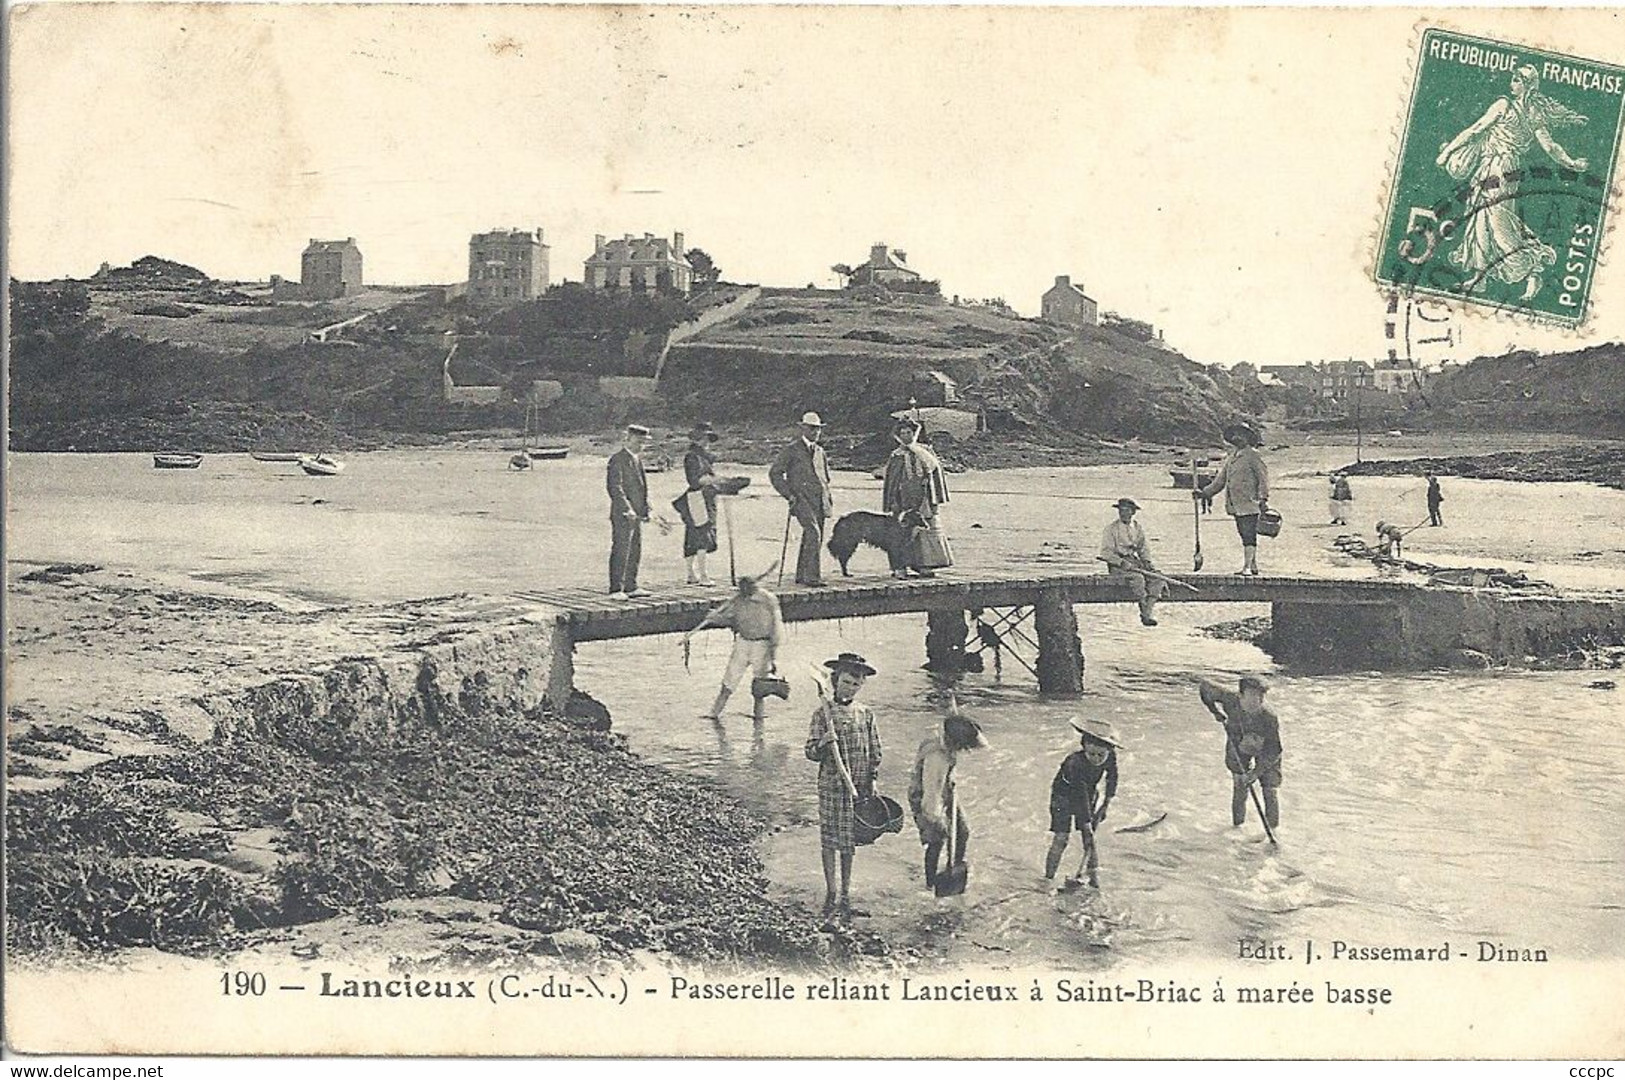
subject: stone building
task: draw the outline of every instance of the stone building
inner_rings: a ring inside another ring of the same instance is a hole
[[[312,238],[302,255],[301,285],[305,295],[311,299],[330,300],[359,291],[363,285],[363,265],[362,256],[352,236],[342,241],[323,241]]]
[[[621,240],[607,240],[603,234],[595,235],[595,252],[584,262],[584,281],[588,288],[647,292],[668,291],[687,296],[693,287],[693,269],[686,258],[683,233],[677,231],[670,240],[646,232],[641,239],[627,233]]]
[[[906,265],[906,251],[892,250],[883,242],[872,245],[869,259],[852,269],[850,284],[856,286],[875,284],[884,285],[902,282],[913,282],[921,280],[921,274]]]
[[[1321,381],[1321,395],[1323,399],[1343,401],[1364,390],[1372,389],[1374,383],[1372,366],[1360,360],[1327,361],[1320,367]]]
[[[509,228],[474,234],[469,242],[468,296],[477,302],[520,302],[533,299],[543,294],[549,286],[549,251],[541,227],[533,231]]]
[[[1045,321],[1064,325],[1083,326],[1097,325],[1099,321],[1098,303],[1086,295],[1080,286],[1072,283],[1069,275],[1057,275],[1053,287],[1044,293],[1041,299],[1041,318]]]
[[[1372,385],[1376,391],[1394,394],[1406,394],[1420,391],[1429,374],[1412,362],[1401,360],[1377,362],[1372,373]]]

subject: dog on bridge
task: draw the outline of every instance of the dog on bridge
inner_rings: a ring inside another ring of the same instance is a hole
[[[891,570],[895,573],[907,569],[909,552],[914,540],[914,534],[920,526],[905,515],[903,522],[890,515],[869,511],[856,511],[842,516],[834,525],[827,546],[840,565],[843,576],[852,576],[848,566],[849,561],[860,546],[868,545],[886,552]]]

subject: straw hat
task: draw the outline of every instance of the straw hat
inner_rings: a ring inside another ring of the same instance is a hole
[[[824,666],[832,671],[851,670],[867,677],[876,675],[877,671],[859,654],[848,652],[843,652],[833,659],[824,661]]]
[[[800,423],[803,425],[813,427],[823,427],[823,422],[819,414],[813,411],[808,411],[801,416]]]
[[[1068,723],[1081,735],[1115,748],[1122,748],[1122,744],[1112,724],[1108,721],[1090,718],[1084,720],[1081,724],[1074,720]]]

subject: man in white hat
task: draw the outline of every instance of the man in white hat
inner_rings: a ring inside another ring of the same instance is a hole
[[[1142,625],[1157,626],[1154,615],[1156,600],[1167,593],[1167,583],[1148,578],[1136,569],[1154,570],[1144,529],[1133,519],[1140,506],[1127,497],[1116,500],[1117,516],[1104,530],[1100,556],[1110,567],[1109,574],[1115,580],[1125,583],[1138,604]]]
[[[1098,888],[1098,855],[1093,832],[1104,819],[1118,786],[1118,766],[1115,752],[1121,745],[1110,723],[1102,720],[1087,720],[1082,724],[1071,722],[1071,726],[1080,734],[1081,748],[1064,759],[1052,783],[1049,808],[1052,840],[1045,859],[1045,878],[1053,879],[1069,842],[1070,833],[1075,829],[1079,833],[1086,853],[1085,866],[1089,887]],[[1098,797],[1101,779],[1105,781],[1104,798]]]
[[[830,475],[824,450],[819,443],[824,422],[817,413],[809,411],[801,417],[799,436],[784,448],[770,469],[769,478],[774,488],[789,504],[789,513],[800,523],[801,535],[795,578],[796,584],[822,588],[821,557],[825,522],[833,509]]]

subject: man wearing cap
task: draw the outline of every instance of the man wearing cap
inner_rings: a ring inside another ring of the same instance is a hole
[[[1121,745],[1109,721],[1088,720],[1081,724],[1071,721],[1071,726],[1079,733],[1081,746],[1063,761],[1052,782],[1049,809],[1052,840],[1045,859],[1045,878],[1053,879],[1069,842],[1070,833],[1076,828],[1086,852],[1085,866],[1089,886],[1098,888],[1098,855],[1093,832],[1104,819],[1118,786],[1118,767],[1115,751]],[[1102,778],[1105,782],[1103,799],[1099,789]]]
[[[708,446],[719,438],[710,423],[702,422],[695,425],[689,434],[690,441],[684,457],[684,469],[688,487],[683,497],[685,501],[683,554],[687,563],[687,580],[689,584],[711,585],[706,566],[706,555],[717,550],[717,505],[715,459]]]
[[[1240,423],[1227,426],[1223,431],[1223,438],[1232,448],[1226,455],[1214,480],[1205,486],[1195,484],[1192,494],[1194,499],[1213,498],[1222,488],[1226,496],[1226,512],[1234,518],[1243,548],[1244,562],[1239,574],[1258,575],[1257,544],[1259,516],[1268,506],[1269,486],[1268,469],[1255,447],[1258,440],[1251,427]]]
[[[949,837],[949,816],[956,824],[950,866],[963,863],[971,831],[956,797],[955,771],[960,753],[987,745],[978,724],[958,711],[956,706],[944,717],[940,730],[922,741],[918,748],[908,791],[908,802],[916,822],[924,852],[924,874],[927,888],[935,888],[942,850]]]
[[[1142,625],[1157,626],[1154,614],[1156,601],[1167,593],[1166,582],[1148,578],[1137,569],[1155,570],[1142,526],[1132,519],[1139,507],[1133,500],[1125,497],[1116,501],[1117,518],[1108,524],[1104,531],[1100,554],[1110,567],[1109,573],[1112,578],[1126,584],[1139,607]]]
[[[1245,824],[1250,786],[1256,780],[1262,787],[1265,819],[1272,830],[1279,825],[1278,789],[1282,780],[1282,750],[1277,716],[1263,705],[1268,686],[1260,677],[1248,675],[1240,677],[1237,692],[1227,691],[1206,680],[1200,682],[1200,696],[1203,703],[1224,726],[1226,733],[1225,765],[1233,777],[1232,817],[1234,826]]]
[[[822,588],[821,559],[824,525],[833,508],[830,475],[824,450],[819,443],[823,423],[817,412],[806,412],[800,420],[800,435],[784,448],[770,469],[769,478],[775,490],[789,502],[789,511],[801,526],[801,536],[795,579],[797,584]]]
[[[610,594],[615,599],[649,596],[649,592],[638,587],[638,574],[641,557],[641,525],[650,518],[647,483],[641,455],[650,433],[647,427],[631,423],[626,430],[623,447],[608,459],[606,484],[609,497],[612,540],[609,562]]]
[[[823,915],[846,918],[868,914],[851,908],[850,884],[855,846],[855,799],[871,796],[881,759],[881,746],[872,711],[853,700],[868,678],[876,673],[863,657],[854,653],[843,653],[823,665],[831,671],[831,693],[813,714],[804,752],[808,759],[819,763],[817,783],[822,863],[826,886]],[[837,862],[839,867],[839,890],[837,894]]]

